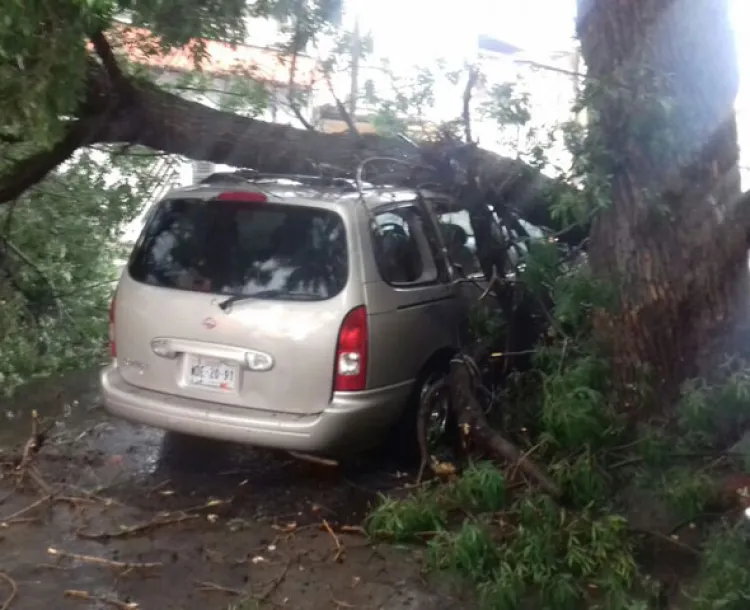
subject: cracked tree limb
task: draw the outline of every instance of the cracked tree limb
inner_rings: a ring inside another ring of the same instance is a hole
[[[0,203],[12,201],[43,179],[52,171],[61,164],[70,159],[77,149],[85,145],[92,126],[92,120],[76,120],[69,126],[64,136],[53,146],[46,150],[42,150],[18,162],[5,173],[7,177],[0,177]]]

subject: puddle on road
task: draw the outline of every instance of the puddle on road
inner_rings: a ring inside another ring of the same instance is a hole
[[[31,413],[34,409],[45,422],[56,422],[55,429],[75,428],[84,424],[101,406],[98,387],[98,371],[90,370],[70,373],[57,377],[27,383],[19,388],[10,399],[0,397],[0,447],[13,446],[26,440],[30,432]]]
[[[301,522],[326,518],[331,521],[352,524],[361,522],[377,493],[391,490],[402,484],[397,470],[374,457],[361,457],[334,468],[304,462],[283,453],[249,447],[176,436],[114,420],[106,420],[95,424],[64,444],[73,443],[75,454],[95,457],[81,485],[109,488],[107,494],[141,508],[171,510],[217,499],[232,500],[228,516],[246,519],[276,519]]]

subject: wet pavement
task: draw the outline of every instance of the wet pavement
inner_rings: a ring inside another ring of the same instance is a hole
[[[195,610],[241,608],[341,609],[458,610],[462,605],[420,574],[419,551],[374,544],[356,530],[378,493],[398,493],[414,476],[383,456],[365,456],[336,468],[302,462],[285,454],[194,439],[186,440],[109,418],[100,407],[95,374],[88,372],[22,388],[15,399],[0,404],[0,609],[16,588],[10,609],[91,607]],[[20,485],[15,468],[30,432],[31,409],[53,426]]]

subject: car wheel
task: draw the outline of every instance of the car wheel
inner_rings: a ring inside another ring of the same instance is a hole
[[[448,375],[445,373],[433,375],[427,378],[421,387],[415,422],[415,443],[418,434],[423,433],[426,446],[427,453],[441,461],[454,461],[459,439],[457,422],[454,414],[450,407],[450,391]],[[424,430],[420,431],[420,419],[423,420]]]
[[[417,385],[406,409],[396,425],[395,430],[386,443],[387,448],[401,459],[411,462],[421,460],[418,437],[420,432],[418,421],[424,412],[419,406],[424,405],[429,409],[424,418],[425,425],[424,432],[428,454],[443,462],[451,460],[457,448],[458,430],[454,416],[449,406],[449,389],[447,372],[440,371],[424,376]]]

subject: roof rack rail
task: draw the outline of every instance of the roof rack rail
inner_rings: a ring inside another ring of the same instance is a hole
[[[350,179],[334,177],[294,174],[270,173],[257,172],[253,170],[238,170],[231,172],[215,172],[200,181],[201,184],[208,184],[225,181],[236,182],[258,182],[278,180],[287,180],[296,182],[307,186],[330,187],[335,187],[351,191],[357,191],[356,181]]]

